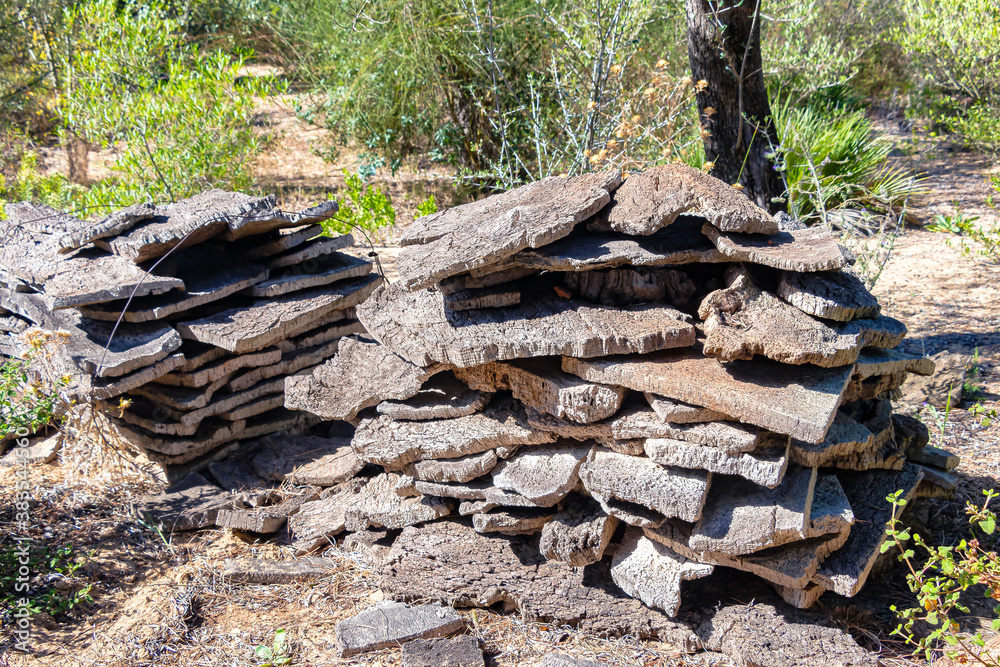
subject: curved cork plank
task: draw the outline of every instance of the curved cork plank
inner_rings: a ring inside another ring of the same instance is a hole
[[[448,373],[433,378],[413,396],[404,400],[385,400],[378,404],[377,411],[395,420],[408,420],[421,421],[452,418],[470,415],[476,413],[488,404],[494,393],[470,388],[457,380],[452,374]]]
[[[724,365],[705,355],[697,348],[638,355],[591,359],[563,358],[563,370],[593,382],[627,387],[636,391],[652,392],[735,416],[742,421],[812,443],[821,442],[834,418],[842,396],[853,372],[853,366],[827,369],[810,365],[791,366],[767,360],[740,361]]]
[[[568,235],[576,225],[603,208],[610,200],[610,194],[620,183],[620,173],[616,170],[569,177],[549,177],[514,190],[418,219],[403,234],[400,241],[405,247],[399,254],[397,266],[402,287],[408,291],[432,286],[445,278],[497,263],[525,248],[538,248]]]
[[[335,252],[319,258],[315,261],[306,260],[302,263],[285,268],[271,270],[271,274],[266,280],[261,281],[246,289],[243,293],[255,297],[275,297],[300,290],[334,283],[343,280],[362,277],[370,273],[373,265],[371,262],[342,253]]]
[[[772,234],[778,232],[778,225],[772,216],[752,202],[747,196],[722,181],[689,166],[672,164],[656,166],[636,175],[630,175],[613,194],[611,204],[587,227],[593,231],[616,231],[632,235],[649,235],[674,222],[681,213],[694,210],[721,231],[760,234]]]
[[[782,231],[771,235],[755,235],[723,232],[709,224],[704,224],[702,231],[716,246],[720,252],[735,261],[754,263],[788,271],[805,272],[827,271],[845,268],[848,262],[832,234],[824,228],[814,227],[801,230]]]
[[[881,308],[877,300],[867,289],[861,279],[851,273],[843,271],[805,273],[783,272],[777,287],[778,296],[805,313],[819,317],[839,321],[848,321],[861,318],[873,318],[879,315]]]
[[[435,290],[405,292],[395,283],[379,289],[357,309],[358,318],[372,336],[412,363],[426,367],[437,361],[462,368],[511,359],[562,355],[590,357],[633,352],[643,354],[656,350],[693,345],[695,337],[694,326],[682,320],[687,316],[663,304],[643,304],[624,308],[602,307],[552,295],[525,298],[520,305],[481,311],[446,312],[441,293]]]

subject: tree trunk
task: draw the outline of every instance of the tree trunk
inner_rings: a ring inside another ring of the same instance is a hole
[[[716,164],[711,174],[726,182],[741,185],[744,192],[761,207],[772,213],[787,210],[784,200],[774,200],[784,196],[785,187],[769,156],[779,144],[763,76],[760,37],[759,0],[686,0],[688,51],[693,79],[708,82],[696,95],[702,125],[710,134],[704,138],[706,159]]]

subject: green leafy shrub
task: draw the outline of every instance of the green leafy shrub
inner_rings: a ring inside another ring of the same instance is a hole
[[[365,182],[359,175],[344,170],[346,196],[340,200],[338,212],[331,218],[323,222],[324,232],[330,235],[349,233],[356,229],[369,233],[373,233],[382,228],[394,225],[396,220],[396,213],[389,197],[379,189]]]
[[[429,196],[417,206],[415,218],[437,213],[438,209],[434,195],[429,195]]]
[[[57,343],[47,334],[37,333],[28,337],[28,350],[22,358],[8,358],[0,366],[0,437],[23,432],[34,433],[46,425],[54,423],[64,401],[59,392],[69,381],[68,377],[56,378],[53,384],[43,379],[32,368],[33,363],[44,364],[45,358]]]
[[[986,500],[980,508],[969,502],[967,509],[971,526],[984,534],[981,539],[961,540],[956,546],[932,546],[919,535],[900,524],[899,515],[906,503],[897,492],[886,497],[892,505],[892,517],[886,529],[889,538],[881,545],[883,553],[895,548],[900,551],[899,560],[908,568],[907,582],[911,591],[916,595],[918,606],[905,609],[890,606],[901,622],[893,632],[914,648],[914,653],[921,655],[930,662],[940,654],[961,663],[975,662],[993,666],[1000,665],[998,658],[982,650],[986,643],[979,632],[969,636],[961,631],[957,618],[969,614],[969,608],[962,602],[962,596],[975,586],[985,586],[985,596],[1000,601],[1000,558],[987,544],[996,531],[997,520],[988,503],[999,494],[991,490],[983,490]],[[994,632],[1000,630],[1000,618],[995,618],[990,626]],[[919,623],[928,629],[918,635]],[[920,549],[925,554],[918,559],[916,549]],[[913,548],[908,544],[912,538]]]

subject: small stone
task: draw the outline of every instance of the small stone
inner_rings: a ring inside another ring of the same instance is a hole
[[[453,609],[439,605],[425,605],[410,607],[402,603],[386,601],[366,610],[353,618],[338,622],[334,629],[340,657],[346,657],[393,646],[417,639],[444,637],[462,631],[466,622]]]

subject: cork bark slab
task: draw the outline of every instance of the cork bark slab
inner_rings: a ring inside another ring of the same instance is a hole
[[[610,421],[612,437],[621,440],[640,438],[668,438],[717,449],[727,455],[760,450],[784,449],[789,438],[750,426],[734,422],[715,422],[691,424],[673,424],[660,421],[654,411],[644,404],[636,402],[625,409]]]
[[[848,538],[848,532],[803,540],[745,555],[733,555],[717,552],[699,552],[690,548],[691,525],[672,519],[659,527],[643,529],[647,537],[665,545],[677,553],[692,560],[749,572],[778,585],[801,589],[810,585],[811,579],[825,558],[842,546]]]
[[[84,315],[93,319],[117,321],[119,317],[128,322],[145,322],[163,319],[224,298],[264,280],[269,276],[266,268],[254,264],[227,262],[220,263],[218,258],[210,259],[210,253],[197,253],[189,259],[197,259],[197,265],[183,267],[180,272],[184,279],[185,291],[133,299],[126,307],[126,302],[113,302],[80,309]]]
[[[443,483],[414,480],[413,485],[417,493],[443,498],[451,498],[463,501],[460,505],[460,514],[468,515],[486,512],[499,508],[538,508],[543,506],[526,497],[511,491],[507,491],[493,485],[489,480],[474,480],[468,483]]]
[[[396,494],[394,488],[398,480],[398,475],[383,473],[368,482],[351,500],[345,514],[345,525],[347,530],[354,531],[362,530],[371,526],[397,529],[438,519],[451,513],[452,506],[449,502],[440,498],[425,496],[403,498]]]
[[[744,454],[729,455],[722,451],[673,439],[657,438],[646,439],[644,447],[646,456],[655,462],[665,466],[705,470],[718,474],[739,476],[761,486],[773,488],[782,482],[788,463],[788,446],[783,450],[766,451],[758,454]]]
[[[705,649],[723,652],[736,660],[755,665],[771,665],[783,667],[812,667],[818,665],[832,665],[856,667],[877,667],[880,663],[878,656],[867,652],[846,632],[832,625],[827,614],[812,614],[757,602],[751,605],[730,606],[717,611],[698,628],[697,632]]]
[[[292,337],[283,340],[276,343],[283,354],[306,348],[312,347],[352,335],[365,334],[364,328],[356,319],[353,307],[335,313],[336,317],[331,316],[329,323],[308,329]]]
[[[588,492],[637,504],[655,511],[666,517],[677,517],[687,521],[696,521],[701,515],[712,477],[711,473],[663,467],[647,458],[633,457],[596,448],[580,467],[579,476]]]
[[[444,294],[444,306],[447,311],[457,312],[487,308],[497,308],[518,305],[521,301],[521,289],[516,285],[504,284],[478,289],[470,289]]]
[[[705,220],[695,217],[682,217],[668,228],[646,237],[634,237],[610,233],[588,233],[577,231],[565,238],[538,249],[522,250],[495,268],[515,267],[525,270],[563,271],[587,271],[612,268],[624,265],[639,266],[657,266],[720,263],[732,261],[712,244],[700,230]]]
[[[699,406],[689,404],[652,393],[647,392],[643,395],[658,417],[664,422],[674,424],[684,424],[714,422],[732,420],[732,418],[722,413]]]
[[[256,559],[227,559],[221,573],[222,578],[229,583],[275,585],[314,581],[321,578],[333,576],[341,563],[335,558],[308,558],[296,561],[281,561]]]
[[[210,483],[203,477],[195,473],[191,473],[178,483],[164,489],[161,493],[141,498],[135,505],[134,509],[136,516],[161,526],[166,533],[190,530],[213,526],[219,510],[239,506],[239,501],[228,493]]]
[[[476,413],[488,404],[493,395],[492,391],[480,391],[476,388],[471,388],[457,379],[450,372],[434,376],[413,396],[403,401],[385,400],[378,404],[377,411],[397,421],[402,420],[423,421],[437,419],[446,419],[470,415]]]
[[[219,417],[225,420],[232,421],[244,420],[249,418],[275,409],[282,408],[284,403],[284,397],[280,392],[262,397],[218,414]]]
[[[248,464],[245,460],[226,459],[221,461],[214,461],[208,465],[208,469],[215,481],[224,489],[233,493],[248,492],[256,492],[274,486],[252,473]]]
[[[599,504],[592,499],[581,495],[572,495],[566,499],[561,508],[542,529],[539,544],[539,551],[549,560],[563,563],[575,567],[582,567],[600,561],[619,523],[618,519],[605,513]]]
[[[638,391],[655,393],[736,416],[742,421],[809,442],[821,442],[833,420],[853,367],[827,369],[810,366],[791,366],[763,360],[742,361],[723,365],[714,359],[702,355],[698,348],[687,350],[666,351],[640,356],[628,356],[589,360],[563,357],[563,370],[592,382],[622,386]]]
[[[873,348],[863,350],[857,362],[854,374],[863,379],[876,375],[885,375],[904,372],[925,376],[929,376],[933,374],[935,367],[934,361],[924,356],[908,354],[898,350],[890,349]]]
[[[249,261],[257,260],[287,251],[300,245],[320,235],[322,231],[322,225],[307,225],[302,227],[283,229],[265,237],[251,237],[237,245],[238,253],[245,259]]]
[[[177,328],[183,337],[218,346],[235,353],[243,353],[264,348],[310,325],[318,324],[335,311],[355,306],[370,295],[382,280],[377,276],[369,276],[329,288],[318,288],[271,300],[262,299],[245,308],[233,308],[205,318],[178,323]]]
[[[61,252],[67,253],[100,239],[116,236],[127,231],[139,223],[157,214],[157,207],[151,203],[145,202],[127,207],[114,212],[98,222],[66,230],[57,236],[57,243]]]
[[[157,207],[157,214],[132,227],[128,232],[109,240],[102,239],[96,240],[96,244],[137,264],[162,256],[181,243],[186,247],[191,247],[226,231],[250,223],[256,218],[263,220],[280,218],[280,214],[274,211],[275,201],[273,195],[262,198],[255,198],[244,194],[227,192],[213,189],[164,207]]]
[[[706,577],[714,571],[714,565],[692,561],[674,552],[668,547],[645,536],[641,528],[629,527],[612,561],[611,572],[612,579],[624,592],[651,607],[661,609],[669,616],[676,616],[681,602],[681,582]]]
[[[778,296],[805,313],[818,317],[838,321],[848,321],[861,318],[873,318],[879,316],[881,308],[876,298],[871,294],[860,279],[852,273],[841,271],[833,272],[805,273],[782,272],[777,288]]]
[[[697,290],[696,286],[684,271],[661,267],[623,267],[612,269],[567,273],[563,277],[563,283],[573,296],[594,303],[623,306],[651,301],[663,302],[677,308],[686,309]]]
[[[272,274],[276,276],[281,275],[281,269],[292,269],[293,273],[296,267],[312,260],[322,260],[336,251],[353,246],[354,240],[350,233],[335,237],[320,236],[301,244],[286,252],[274,255],[262,260],[263,264],[271,270]]]
[[[240,219],[230,220],[227,228],[220,236],[227,241],[235,241],[243,238],[272,232],[279,229],[299,227],[303,225],[308,225],[331,218],[338,210],[339,206],[336,201],[327,201],[296,212],[270,211],[262,211],[249,214]]]
[[[555,435],[536,431],[528,427],[523,409],[512,400],[495,400],[485,409],[477,414],[445,420],[397,422],[385,416],[363,419],[356,430],[352,445],[359,458],[366,462],[382,466],[389,470],[398,471],[419,460],[456,458],[510,445],[536,445],[554,442]]]
[[[793,272],[811,272],[836,270],[848,267],[848,262],[830,231],[820,227],[778,232],[768,236],[733,233],[724,233],[711,225],[705,224],[702,231],[715,245],[717,249],[733,261],[753,263]]]
[[[412,363],[396,355],[389,347],[368,341],[350,337],[341,340],[337,355],[315,370],[312,375],[290,378],[286,384],[286,407],[310,412],[328,420],[352,419],[362,410],[390,399],[403,400],[416,395],[428,379],[446,368],[438,364],[428,364],[426,368]]]
[[[864,378],[857,374],[853,375],[844,394],[843,401],[845,403],[861,400],[881,398],[886,395],[890,395],[904,385],[909,377],[909,373],[905,371],[881,375],[874,375]]]
[[[454,459],[417,461],[406,466],[404,471],[407,476],[424,481],[443,483],[465,483],[487,475],[497,464],[499,460],[496,454],[492,449],[484,452]]]
[[[252,470],[263,479],[281,482],[287,480],[293,484],[311,484],[319,486],[331,486],[350,479],[363,467],[351,448],[349,438],[328,438],[277,433],[262,439],[259,444],[259,450],[252,460]]]
[[[533,359],[507,362],[496,362],[456,370],[456,375],[472,388],[487,391],[509,390],[523,404],[541,412],[583,423],[588,423],[607,418],[619,410],[627,390],[623,388],[589,383],[561,371],[558,359]]]
[[[296,551],[296,555],[300,556],[334,544],[333,537],[346,530],[345,515],[352,498],[365,484],[364,480],[352,479],[338,486],[323,498],[304,504],[296,514],[290,517],[287,524],[288,542]]]
[[[397,266],[402,287],[409,291],[431,286],[450,276],[461,274],[472,269],[495,264],[525,248],[538,248],[566,236],[578,224],[598,211],[610,201],[610,194],[621,182],[619,171],[610,171],[569,177],[549,177],[514,190],[418,219],[404,233],[399,242],[406,247],[399,254]]]
[[[746,554],[810,537],[808,533],[811,509],[817,474],[815,468],[796,468],[789,469],[782,484],[772,489],[767,489],[738,478],[730,478],[727,484],[719,483],[709,496],[701,520],[694,525],[689,544],[693,550],[719,552],[734,555]]]
[[[736,269],[728,275],[729,288],[709,293],[702,302],[698,310],[705,332],[704,353],[721,361],[750,360],[756,355],[762,355],[779,362],[796,365],[813,364],[823,367],[842,366],[856,362],[862,343],[857,335],[844,335],[758,287],[743,269]]]
[[[119,326],[113,337],[114,323],[102,322],[87,319],[72,311],[64,313],[54,313],[43,321],[42,328],[67,332],[69,337],[58,353],[67,356],[77,367],[99,378],[120,377],[151,365],[168,357],[180,347],[180,337],[175,330],[166,325],[146,324],[132,324]]]
[[[778,232],[778,224],[770,215],[751,201],[747,196],[717,178],[685,165],[670,164],[653,167],[639,174],[630,176],[613,194],[611,203],[587,227],[594,231],[616,231],[632,235],[649,235],[674,222],[681,213],[694,210],[721,231],[757,234],[772,234]]]
[[[562,441],[551,445],[543,445],[522,449],[511,457],[499,463],[491,472],[494,485],[499,488],[519,494],[542,506],[551,506],[561,500],[579,484],[578,470],[582,462],[593,447],[570,441]]]
[[[793,462],[799,465],[809,467],[826,466],[833,460],[856,452],[871,450],[874,445],[875,435],[866,427],[844,412],[838,412],[824,440],[820,443],[809,444],[793,439],[790,454]]]
[[[528,535],[540,532],[555,514],[555,510],[548,508],[513,508],[473,514],[473,529],[480,533],[499,533],[505,535]]]
[[[153,383],[135,388],[131,393],[147,398],[157,404],[180,410],[194,410],[202,408],[209,404],[216,392],[224,386],[232,376],[226,375],[204,387],[190,388],[170,386]]]
[[[506,260],[505,264],[495,267],[488,267],[475,276],[470,273],[462,274],[444,279],[437,286],[441,293],[448,296],[461,292],[496,287],[519,280],[535,273],[533,269],[516,267],[510,264],[510,260]]]
[[[277,363],[248,370],[233,377],[227,385],[228,390],[236,392],[242,391],[270,378],[281,376],[287,376],[312,369],[335,355],[339,348],[339,341],[334,340],[320,345],[299,349],[284,353]]]
[[[22,332],[31,326],[31,323],[27,320],[15,315],[7,315],[0,318],[0,332],[17,334]]]
[[[281,351],[276,347],[246,354],[234,356],[227,355],[216,362],[211,362],[189,372],[174,372],[158,379],[158,384],[162,384],[181,387],[200,387],[208,385],[241,369],[271,364],[275,363],[281,359]]]
[[[860,319],[841,324],[837,328],[839,333],[846,335],[852,335],[857,334],[862,342],[862,347],[869,347],[890,349],[896,347],[901,343],[907,332],[905,325],[898,320],[885,316],[874,318]]]
[[[922,472],[908,464],[902,471],[873,471],[838,474],[838,478],[849,500],[856,519],[849,538],[843,547],[829,557],[813,578],[814,582],[841,595],[851,597],[859,591],[864,584],[880,552],[880,547],[887,537],[885,533],[886,526],[891,517],[891,507],[885,498],[891,493],[902,490],[901,499],[908,500],[913,496],[923,477]]]
[[[341,253],[335,252],[324,256],[313,262],[307,260],[300,264],[280,269],[271,269],[271,274],[269,278],[246,289],[243,293],[255,297],[276,297],[300,290],[327,285],[343,280],[362,277],[370,273],[373,266],[372,262]]]
[[[383,592],[394,599],[435,599],[466,606],[489,607],[501,601],[519,609],[532,620],[574,625],[584,632],[600,635],[629,635],[640,639],[654,638],[669,642],[683,650],[697,650],[697,645],[687,627],[625,595],[609,581],[606,567],[576,568],[548,561],[524,537],[494,538],[478,534],[472,528],[454,521],[444,521],[404,529],[393,545],[380,582]],[[489,568],[482,567],[481,563],[491,563]]]
[[[413,640],[449,636],[464,629],[465,621],[455,610],[437,605],[423,605],[412,607],[388,601],[383,601],[352,618],[338,622],[334,629],[340,657],[347,657],[362,653],[401,645]]]
[[[120,377],[103,380],[94,380],[92,384],[92,397],[99,400],[106,400],[140,388],[163,377],[180,366],[184,361],[183,355],[174,354],[149,366]]]
[[[626,308],[596,307],[582,302],[545,295],[523,300],[519,306],[455,313],[445,312],[441,293],[435,290],[403,292],[396,283],[380,289],[358,309],[358,318],[375,338],[405,359],[420,366],[429,366],[434,362],[447,363],[459,368],[512,359],[559,355],[590,357],[633,352],[641,354],[667,348],[693,345],[695,334],[693,326],[683,321],[681,313],[665,305],[645,304]]]
[[[276,532],[286,525],[288,518],[298,512],[303,505],[307,502],[320,499],[316,492],[304,492],[300,493],[286,494],[279,503],[270,506],[224,510],[220,510],[216,520],[216,525],[242,531],[267,534]]]

